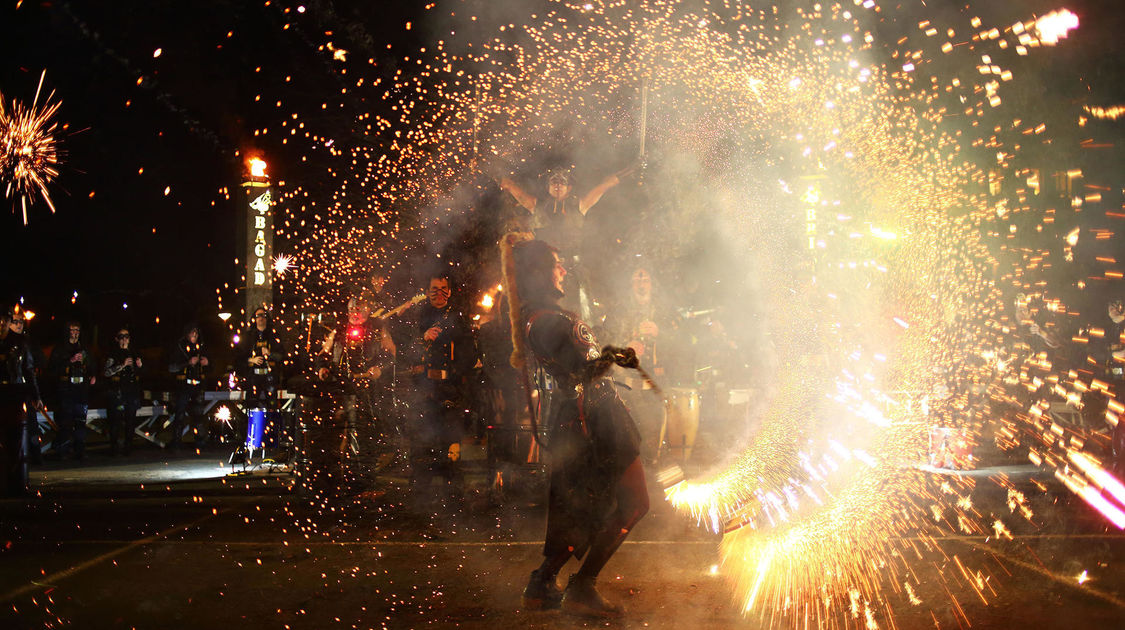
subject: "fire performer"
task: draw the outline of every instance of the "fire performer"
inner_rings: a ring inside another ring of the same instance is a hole
[[[8,310],[0,310],[0,491],[5,496],[14,496],[27,493],[27,438],[28,406],[41,407],[40,396],[34,371],[32,355],[26,339],[23,335],[9,329],[9,323],[13,316]]]
[[[612,619],[623,615],[623,609],[606,601],[594,587],[598,574],[649,508],[638,430],[607,374],[613,363],[635,368],[636,354],[607,346],[600,354],[588,326],[575,315],[559,307],[567,272],[555,248],[540,240],[526,240],[529,235],[506,234],[502,256],[509,295],[514,347],[512,365],[522,371],[528,348],[556,383],[556,393],[547,419],[551,463],[547,527],[542,564],[531,575],[522,597],[527,608],[550,608],[559,606],[568,613]],[[572,575],[564,592],[559,591],[555,577],[570,558],[585,558],[577,573]]]
[[[104,375],[109,381],[109,407],[107,411],[111,455],[130,454],[137,413],[140,406],[141,398],[139,375],[143,365],[143,359],[137,351],[131,348],[131,336],[128,327],[120,327],[115,338],[118,346],[110,351],[105,364]],[[119,444],[119,436],[123,437],[123,444]]]
[[[571,276],[567,287],[569,294],[565,299],[569,305],[577,307],[588,316],[589,312],[586,302],[588,298],[580,251],[584,236],[583,231],[585,216],[592,207],[597,204],[606,193],[635,171],[636,165],[631,165],[608,176],[581,197],[572,196],[573,185],[570,173],[565,169],[557,169],[547,172],[547,196],[542,198],[533,195],[507,176],[500,176],[497,181],[501,189],[508,192],[525,209],[531,214],[529,226],[536,238],[557,246]]]
[[[353,480],[371,468],[379,435],[378,424],[388,425],[393,422],[392,376],[396,348],[387,331],[383,320],[371,317],[373,296],[370,291],[364,290],[349,300],[347,322],[344,328],[331,331],[324,341],[317,359],[317,376],[321,382],[334,383],[338,404],[335,413],[335,425],[344,427],[345,431],[341,446],[347,454],[349,444],[354,444],[358,469],[348,475]]]

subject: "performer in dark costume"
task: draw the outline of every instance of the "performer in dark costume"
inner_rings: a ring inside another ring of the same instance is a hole
[[[394,428],[392,378],[396,349],[387,331],[383,320],[371,316],[374,296],[370,291],[364,290],[349,300],[347,323],[330,333],[324,341],[316,362],[318,380],[331,385],[337,404],[331,425],[345,429],[336,449],[342,451],[333,457],[320,457],[331,463],[341,457],[348,470],[344,471],[345,482],[353,484],[374,475],[379,444],[380,429],[390,436]],[[329,469],[326,474],[330,475],[335,472]]]
[[[269,311],[261,306],[254,311],[252,324],[245,329],[239,338],[237,351],[237,365],[245,378],[248,390],[247,400],[250,406],[264,407],[274,411],[276,407],[278,386],[281,381],[281,370],[286,351],[279,335],[271,324]]]
[[[170,353],[168,367],[169,371],[174,374],[177,381],[172,428],[172,437],[167,446],[173,448],[181,448],[185,420],[188,422],[188,428],[197,430],[198,445],[202,446],[207,443],[210,437],[209,427],[204,423],[196,429],[196,417],[202,416],[204,382],[209,362],[200,333],[199,326],[190,323],[185,329],[184,336],[179,339]]]
[[[556,388],[548,418],[548,443],[551,464],[547,527],[542,564],[531,575],[522,599],[528,608],[560,607],[568,613],[607,618],[621,617],[623,610],[602,598],[594,586],[599,573],[649,507],[637,428],[607,374],[615,358],[605,361],[610,352],[628,357],[618,364],[637,365],[634,353],[608,347],[601,353],[585,322],[560,307],[566,271],[555,249],[543,241],[531,240],[518,241],[528,235],[506,234],[503,259],[506,275],[505,286],[510,288],[515,368],[523,369],[522,359],[528,350],[555,381]],[[559,591],[555,576],[572,556],[585,561],[569,581],[564,593]]]
[[[31,351],[24,336],[9,329],[11,313],[0,309],[0,496],[15,496],[27,493],[27,461],[26,454],[28,411],[30,405],[41,407],[40,396],[34,372]]]
[[[414,391],[407,427],[411,443],[412,485],[416,506],[442,500],[441,493],[433,494],[432,488],[435,477],[444,482],[448,500],[457,489],[453,484],[459,476],[460,468],[458,464],[460,444],[466,430],[468,402],[468,377],[477,358],[473,336],[462,311],[453,302],[450,278],[442,272],[431,274],[428,287],[428,302],[418,308],[415,341],[410,349],[414,363],[410,369]]]
[[[109,404],[107,411],[111,455],[123,454],[129,456],[134,435],[137,412],[140,406],[141,395],[139,375],[143,365],[143,359],[137,351],[131,348],[131,336],[127,327],[121,327],[115,337],[118,346],[109,352],[105,364],[104,375],[109,381],[109,388],[108,392]]]
[[[75,321],[67,324],[68,339],[54,348],[50,358],[48,370],[57,384],[55,422],[58,428],[54,444],[55,452],[61,457],[72,449],[77,460],[84,459],[89,389],[96,381],[93,358],[81,340],[81,325]]]
[[[568,270],[567,293],[563,299],[565,306],[589,316],[591,298],[587,284],[583,258],[584,227],[586,214],[611,189],[636,170],[635,164],[609,175],[582,196],[573,195],[572,177],[567,169],[556,169],[547,173],[547,197],[538,197],[526,190],[508,176],[498,176],[496,180],[502,190],[507,192],[530,214],[528,226],[537,239],[550,243],[557,247]]]

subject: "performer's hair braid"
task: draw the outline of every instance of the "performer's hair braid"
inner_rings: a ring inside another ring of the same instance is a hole
[[[509,232],[501,238],[501,258],[503,285],[507,294],[510,328],[513,346],[513,351],[510,357],[510,363],[516,370],[523,370],[526,365],[526,343],[524,331],[520,325],[520,313],[522,305],[516,279],[514,248],[520,243],[534,239],[533,234],[526,232]]]

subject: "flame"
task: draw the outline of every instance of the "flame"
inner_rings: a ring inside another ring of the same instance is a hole
[[[248,163],[250,170],[251,177],[262,178],[267,176],[266,172],[267,164],[264,160],[256,157],[248,159]]]

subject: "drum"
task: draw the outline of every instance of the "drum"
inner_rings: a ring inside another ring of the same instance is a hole
[[[246,448],[254,450],[263,448],[263,439],[266,426],[267,416],[267,410],[260,408],[250,409],[248,416],[248,427],[246,444]]]
[[[698,430],[700,417],[700,396],[698,390],[691,388],[670,388],[666,403],[666,417],[660,441],[662,451],[666,450],[674,457],[685,463],[690,459]]]

